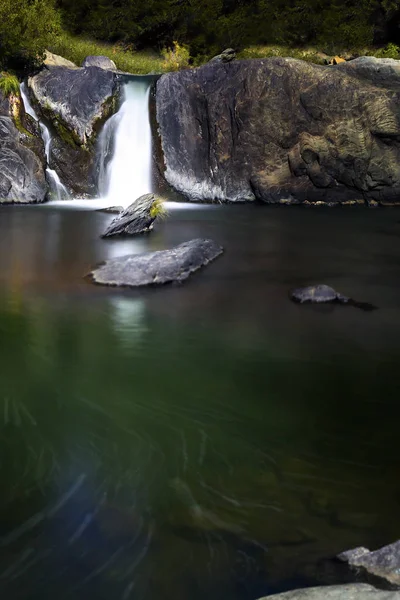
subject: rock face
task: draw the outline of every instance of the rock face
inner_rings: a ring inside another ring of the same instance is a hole
[[[184,243],[172,249],[122,257],[111,259],[91,273],[94,282],[105,285],[137,287],[175,282],[181,282],[187,279],[190,275],[216,258],[223,252],[223,248],[211,240],[203,239],[196,239]]]
[[[157,82],[156,97],[157,115],[165,165],[160,165],[168,182],[191,200],[252,201],[298,203],[305,202],[346,203],[384,201],[400,201],[400,60],[361,58],[335,66],[316,65],[294,59],[278,57],[258,60],[234,61],[228,64],[209,63],[200,68],[163,75]]]
[[[83,68],[90,67],[97,67],[105,70],[109,70],[116,71],[117,69],[116,64],[112,60],[105,56],[89,56],[84,59],[82,66]]]
[[[400,592],[394,591],[387,591],[379,590],[367,584],[351,584],[345,585],[322,587],[298,590],[272,596],[268,596],[268,600],[400,600]],[[267,600],[266,598],[261,600]]]
[[[63,184],[71,191],[79,195],[94,195],[96,191],[97,177],[95,173],[95,142],[97,134],[104,120],[115,111],[119,90],[119,79],[116,73],[95,67],[73,69],[58,66],[45,69],[30,79],[28,83],[32,100],[40,113],[50,123],[53,136],[51,147],[50,167],[56,170]]]
[[[118,235],[132,235],[150,232],[153,227],[153,223],[157,216],[152,209],[157,200],[154,194],[150,193],[140,197],[113,220],[108,227],[102,237],[110,237]]]
[[[44,146],[35,122],[25,112],[23,104],[19,95],[12,95],[7,99],[0,93],[0,203],[36,203],[44,201],[47,193],[47,185],[45,177],[45,163]]]
[[[369,573],[387,580],[392,584],[400,585],[400,540],[394,543],[372,552],[365,548],[356,548],[338,555],[339,559],[349,563],[352,566],[365,568]]]

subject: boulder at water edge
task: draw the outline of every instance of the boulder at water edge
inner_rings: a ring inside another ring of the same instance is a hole
[[[363,547],[353,549],[339,554],[338,558],[343,561],[348,562],[351,566],[363,568],[373,575],[380,577],[396,585],[400,585],[400,540],[392,544],[383,547],[375,551],[370,551]]]
[[[82,67],[86,68],[87,67],[97,67],[102,69],[116,71],[117,69],[116,64],[112,60],[105,56],[87,56],[82,63]]]
[[[375,310],[377,307],[369,303],[356,301],[337,292],[332,287],[322,284],[313,286],[309,286],[292,290],[289,295],[294,302],[301,304],[309,303],[314,304],[324,304],[333,303],[351,306],[367,311]]]
[[[322,202],[331,204],[346,203],[400,202],[400,61],[389,59],[361,58],[335,66],[323,66],[289,58],[276,57],[267,59],[234,61],[227,64],[216,62],[209,63],[199,68],[165,74],[158,80],[156,90],[156,109],[163,154],[160,167],[169,183],[191,200],[252,201],[257,200],[269,203]]]
[[[396,600],[400,600],[400,592],[396,591],[389,591],[379,590],[367,584],[350,584],[346,585],[342,585],[305,589],[292,591],[272,596],[268,596],[268,600]],[[260,600],[267,600],[266,598]]]
[[[146,233],[150,232],[153,227],[153,223],[157,216],[165,212],[163,208],[161,200],[156,197],[153,193],[143,195],[139,198],[114,219],[110,223],[102,237],[110,237],[118,235],[132,235]]]
[[[45,176],[45,158],[43,142],[36,123],[30,116],[25,113],[23,103],[19,94],[12,94],[7,98],[0,92],[0,203],[36,203],[45,201],[47,186]]]
[[[184,281],[193,273],[211,262],[223,252],[223,248],[212,240],[204,239],[195,239],[171,249],[110,259],[91,273],[94,282],[105,285],[136,287]]]
[[[47,67],[28,81],[31,97],[37,109],[50,123],[53,136],[51,146],[50,167],[56,170],[61,180],[69,190],[80,195],[95,195],[97,180],[94,167],[95,161],[95,141],[102,124],[116,109],[119,87],[119,76],[112,71],[94,66],[74,69],[61,66]]]

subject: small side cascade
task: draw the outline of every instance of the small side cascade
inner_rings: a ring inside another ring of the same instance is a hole
[[[26,84],[22,83],[20,87],[21,95],[24,105],[26,113],[28,114],[38,122],[40,127],[41,133],[45,148],[45,152],[47,163],[46,173],[52,197],[55,200],[66,200],[71,198],[65,186],[61,182],[57,172],[49,167],[50,157],[51,141],[52,141],[50,132],[48,128],[38,117],[29,100]]]
[[[152,192],[152,178],[151,174],[152,154],[152,142],[149,112],[149,98],[151,81],[143,78],[137,78],[126,83],[122,89],[123,99],[120,110],[107,121],[99,137],[99,177],[98,184],[100,196],[106,200],[109,206],[120,206],[127,207],[142,195]]]

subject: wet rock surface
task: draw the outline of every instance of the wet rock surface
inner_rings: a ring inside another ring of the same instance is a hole
[[[369,551],[367,548],[361,547],[338,554],[338,558],[343,561],[348,562],[351,566],[363,568],[373,575],[383,578],[393,584],[400,585],[400,540],[392,544],[383,547],[375,551]],[[400,599],[400,591],[399,596]]]
[[[350,203],[399,202],[400,196],[400,60],[360,58],[334,66],[317,65],[294,59],[277,57],[267,59],[209,63],[199,68],[163,75],[157,82],[156,97],[157,113],[165,164],[159,165],[169,183],[191,200],[252,201],[298,203],[345,204]]]
[[[392,591],[379,590],[367,584],[350,584],[348,585],[343,585],[312,588],[292,591],[277,595],[269,596],[268,599],[273,600],[400,600],[400,592]]]
[[[26,114],[20,96],[12,95],[6,99],[0,91],[0,203],[39,203],[45,200],[47,192],[47,185],[45,177],[45,159],[43,142],[36,124],[33,119]]]
[[[212,240],[204,239],[195,239],[171,249],[116,258],[107,261],[102,265],[91,272],[92,280],[96,283],[105,285],[137,287],[184,281],[193,273],[203,267],[216,258],[223,252],[223,248]]]
[[[309,303],[314,304],[324,304],[333,303],[351,306],[367,311],[375,310],[377,307],[369,303],[364,302],[360,302],[336,292],[332,287],[322,284],[318,285],[294,289],[290,293],[290,298],[295,302],[301,304]]]
[[[95,143],[97,135],[104,121],[116,110],[119,91],[119,82],[118,75],[112,71],[97,67],[77,68],[72,69],[62,66],[54,66],[45,69],[29,79],[28,84],[31,98],[37,110],[50,126],[52,137],[50,156],[50,167],[56,170],[63,184],[72,192],[79,195],[96,195],[97,176],[95,172]]]
[[[102,236],[103,237],[110,237],[118,235],[131,235],[148,233],[152,228],[157,215],[152,214],[152,207],[157,198],[153,193],[143,195],[128,207],[112,221]]]

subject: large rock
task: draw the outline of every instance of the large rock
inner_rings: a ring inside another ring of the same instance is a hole
[[[266,202],[311,202],[344,203],[384,201],[400,201],[400,61],[361,58],[335,66],[317,65],[289,58],[276,58],[236,61],[229,64],[209,63],[200,68],[162,75],[158,82],[156,94],[157,116],[164,157],[162,168],[169,183],[192,200],[212,200],[231,201],[260,200]]]
[[[338,558],[349,563],[351,566],[362,567],[372,574],[385,579],[393,584],[400,585],[400,540],[396,542],[372,552],[363,547],[353,549],[338,555]]]
[[[137,287],[175,282],[181,282],[187,279],[190,275],[216,258],[223,252],[223,248],[211,240],[203,239],[195,239],[171,249],[110,259],[91,273],[94,282],[105,285]]]
[[[107,228],[102,237],[110,237],[120,235],[132,235],[146,233],[151,231],[158,213],[163,211],[161,203],[152,192],[144,195],[139,198],[114,219]]]
[[[45,159],[43,142],[36,124],[32,118],[25,113],[23,103],[19,95],[12,95],[6,99],[0,91],[0,203],[36,203],[45,201],[47,190],[45,175]]]
[[[82,63],[82,67],[86,68],[87,67],[97,67],[102,69],[116,71],[117,69],[116,64],[112,60],[105,56],[87,56]]]
[[[367,584],[350,584],[344,585],[312,588],[292,591],[281,594],[271,596],[261,600],[400,600],[400,592],[379,590]]]
[[[92,195],[96,194],[97,178],[95,171],[95,141],[102,124],[116,109],[119,89],[119,78],[116,73],[95,67],[73,69],[58,66],[45,69],[28,81],[31,98],[36,108],[50,124],[53,135],[51,146],[50,167],[56,170],[63,184],[71,191],[77,194]]]

